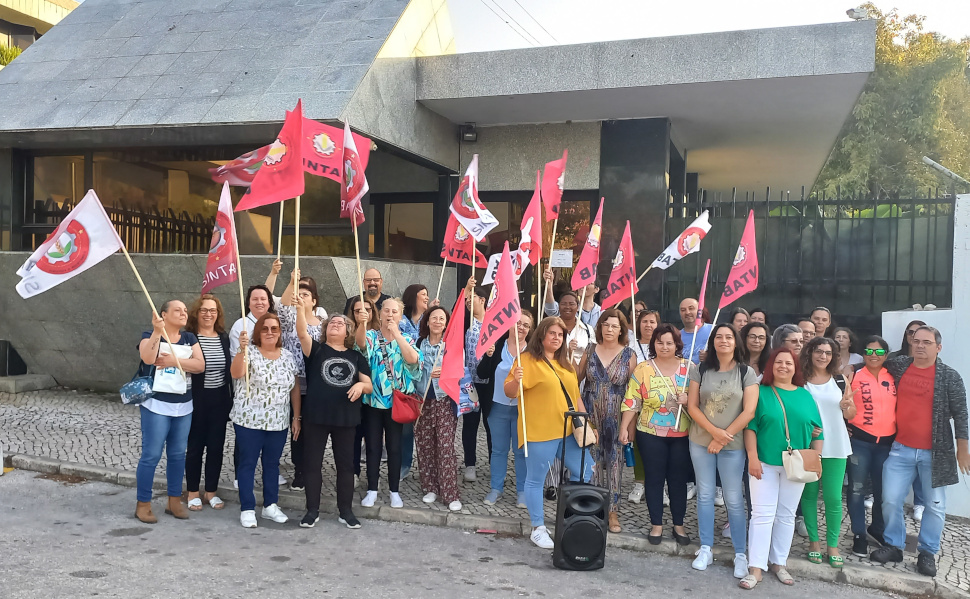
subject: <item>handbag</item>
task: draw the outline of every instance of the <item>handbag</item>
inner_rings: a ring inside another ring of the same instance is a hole
[[[392,403],[391,408],[393,421],[402,424],[407,424],[415,422],[421,414],[423,401],[414,394],[407,394],[393,387],[392,392]],[[385,341],[383,337],[379,337],[379,346],[382,353],[382,361],[384,365],[387,376],[393,386],[395,381]]]
[[[139,405],[154,397],[153,385],[154,375],[151,371],[156,367],[147,365],[141,363],[137,371],[130,381],[122,386],[119,391],[123,404],[128,405]]]
[[[188,389],[188,378],[186,374],[174,366],[165,368],[156,368],[152,387],[153,391],[181,395],[186,393]],[[162,347],[173,352],[177,359],[184,360],[191,358],[193,350],[191,346],[176,344],[167,344]],[[165,354],[170,353],[166,350]]]
[[[819,481],[822,469],[820,452],[813,449],[794,450],[791,446],[790,435],[785,407],[776,389],[771,387],[781,406],[784,418],[787,447],[782,453],[783,466],[788,479],[793,482],[810,483]]]
[[[588,447],[597,443],[598,439],[596,430],[588,424],[586,416],[575,415],[571,416],[574,429],[573,436],[580,448]],[[567,391],[563,382],[554,368],[547,358],[543,357],[546,363],[549,365],[559,382],[566,399],[568,407],[570,412],[576,412],[574,405]]]

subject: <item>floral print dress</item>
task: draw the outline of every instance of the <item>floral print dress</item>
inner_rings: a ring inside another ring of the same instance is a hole
[[[290,392],[294,385],[299,367],[303,362],[302,354],[298,357],[285,348],[281,348],[280,356],[274,360],[267,359],[256,346],[250,345],[246,349],[249,361],[250,377],[248,394],[246,376],[234,380],[235,388],[235,396],[230,418],[233,423],[249,429],[271,431],[285,430],[289,427],[290,405]]]

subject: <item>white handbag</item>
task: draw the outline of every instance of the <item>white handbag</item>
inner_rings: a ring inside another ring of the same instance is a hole
[[[179,395],[186,394],[188,387],[187,376],[176,367],[170,367],[166,368],[156,368],[152,389],[155,392],[161,392]],[[159,355],[171,355],[170,347],[174,349],[174,355],[180,360],[186,360],[192,358],[192,346],[172,344],[171,347],[167,342],[163,342],[159,351]]]

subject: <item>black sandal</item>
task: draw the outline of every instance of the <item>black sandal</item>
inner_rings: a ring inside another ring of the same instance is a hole
[[[691,538],[687,535],[682,535],[678,534],[674,529],[672,532],[673,537],[678,544],[682,546],[686,546],[690,544]]]

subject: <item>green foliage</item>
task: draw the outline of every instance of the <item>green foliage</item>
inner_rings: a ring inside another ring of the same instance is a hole
[[[901,17],[895,9],[884,14],[872,4],[864,4],[865,9],[877,20],[876,65],[816,183],[815,190],[832,194],[839,190],[843,193],[864,194],[873,198],[895,198],[910,195],[921,189],[950,186],[949,180],[921,163],[922,156],[926,155],[966,178],[970,172],[970,37],[957,42],[923,29],[923,17],[912,15]]]
[[[5,66],[9,64],[18,56],[22,53],[22,49],[16,46],[12,46],[0,45],[0,66]]]

